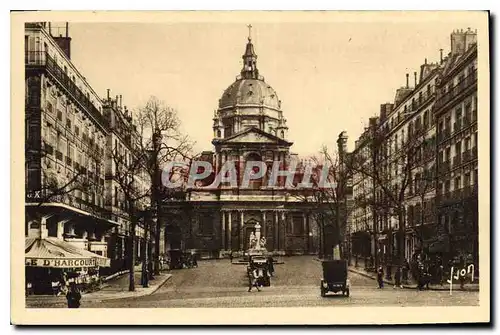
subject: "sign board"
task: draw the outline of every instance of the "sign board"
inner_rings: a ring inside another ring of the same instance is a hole
[[[25,258],[25,266],[34,267],[64,268],[94,267],[98,266],[96,258],[66,259],[53,259],[31,258]],[[103,262],[106,262],[106,259],[103,259]]]

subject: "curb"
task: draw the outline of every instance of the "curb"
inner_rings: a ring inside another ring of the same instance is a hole
[[[90,296],[87,301],[94,302],[99,302],[106,301],[123,299],[134,298],[142,297],[151,295],[155,293],[162,287],[166,284],[166,283],[172,276],[172,274],[169,274],[162,283],[161,283],[155,288],[149,292],[145,292],[138,294],[132,294],[128,296],[116,297],[110,296],[112,297],[105,297],[93,299]]]
[[[376,280],[376,277],[360,271],[349,268],[348,271],[352,272],[371,279]],[[434,291],[449,291],[449,288],[434,288],[430,287],[430,288],[425,290]],[[465,292],[479,292],[479,288],[468,288],[470,289],[460,290],[458,291]],[[405,289],[411,289],[415,290],[416,288],[417,287],[407,285],[403,285],[404,290]],[[394,285],[394,282],[390,282],[386,280],[383,280],[384,284],[390,285]]]

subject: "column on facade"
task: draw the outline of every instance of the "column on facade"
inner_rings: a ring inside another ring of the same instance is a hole
[[[266,237],[267,240],[267,232],[266,215],[266,211],[262,211],[262,236]]]
[[[282,233],[280,237],[282,242],[281,244],[280,242],[280,249],[282,250],[286,250],[286,217],[286,211],[283,210],[281,213],[281,219],[283,224],[280,224],[280,228],[282,228]]]
[[[221,235],[221,249],[223,250],[227,250],[226,241],[226,229],[225,225],[226,223],[225,219],[226,213],[223,209],[221,212],[221,220],[222,224]]]
[[[232,212],[230,211],[228,211],[228,228],[229,232],[228,237],[228,248],[231,252],[232,250]]]
[[[245,244],[244,237],[244,232],[243,228],[244,224],[244,214],[243,210],[241,210],[239,211],[240,215],[240,231],[239,238],[240,250],[244,251]]]
[[[274,237],[274,248],[275,250],[279,250],[280,243],[279,242],[279,213],[280,212],[276,211],[274,213]]]
[[[57,222],[57,238],[59,239],[63,239],[64,235],[64,230],[65,224],[70,220],[68,219],[64,219],[66,220],[61,220]]]

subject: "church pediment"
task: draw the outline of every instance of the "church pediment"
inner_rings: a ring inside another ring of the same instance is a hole
[[[263,143],[274,144],[287,145],[291,145],[292,143],[271,134],[269,134],[256,128],[252,128],[238,134],[234,134],[233,136],[217,141],[220,143]]]

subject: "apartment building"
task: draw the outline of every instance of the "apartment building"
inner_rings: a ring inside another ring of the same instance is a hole
[[[353,176],[354,193],[356,209],[352,213],[352,229],[358,232],[367,231],[377,235],[376,241],[371,241],[372,255],[375,247],[389,260],[397,258],[403,241],[406,260],[421,251],[430,254],[445,256],[453,250],[477,261],[477,79],[476,71],[477,57],[476,34],[470,30],[451,33],[451,53],[443,59],[442,49],[440,61],[435,63],[424,62],[420,68],[420,73],[414,72],[414,85],[410,86],[409,74],[406,74],[406,85],[396,90],[394,102],[381,105],[379,117],[370,119],[370,124],[356,142],[356,148],[352,154],[362,156],[371,153],[372,157],[364,161],[376,166],[376,178],[356,171]],[[370,212],[365,205],[371,201],[376,209]],[[374,201],[370,197],[371,192],[375,192]],[[400,235],[404,230],[404,240]],[[466,237],[472,233],[473,239]]]
[[[110,90],[108,89],[107,96],[103,101],[104,116],[107,122],[109,133],[106,139],[106,146],[107,152],[105,170],[105,206],[112,220],[119,224],[110,232],[109,245],[110,249],[109,256],[114,270],[128,268],[128,260],[130,244],[130,229],[131,219],[129,213],[130,204],[126,199],[122,185],[118,182],[116,177],[117,173],[124,177],[128,174],[135,179],[136,185],[130,184],[134,189],[135,197],[144,196],[136,202],[137,211],[144,211],[149,205],[148,191],[149,187],[149,180],[141,163],[137,165],[139,149],[140,135],[131,113],[122,103],[122,96],[116,96],[115,100],[110,97]],[[142,246],[145,240],[144,221],[140,220],[135,228],[135,232],[137,244],[136,253],[136,259],[141,259],[143,250]]]
[[[478,143],[477,124],[478,101],[477,96],[477,55],[476,32],[470,29],[452,32],[451,37],[451,51],[446,60],[437,87],[437,102],[435,108],[435,112],[437,120],[437,163],[438,181],[437,185],[438,199],[438,217],[440,225],[440,230],[436,240],[436,248],[449,257],[465,257],[478,265],[478,189],[478,162],[477,147]]]

